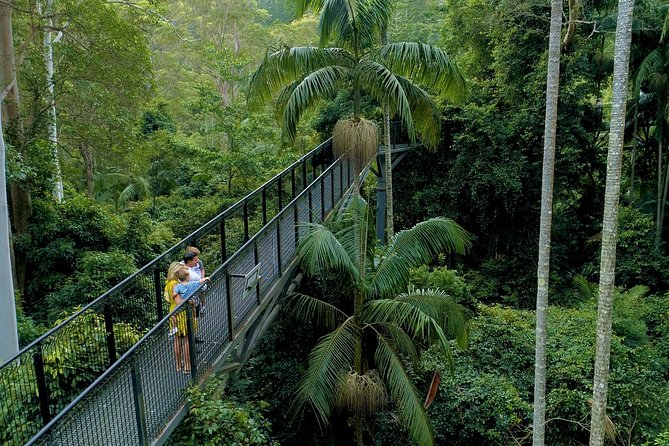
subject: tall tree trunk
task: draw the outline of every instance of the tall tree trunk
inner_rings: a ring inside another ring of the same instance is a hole
[[[18,352],[18,340],[14,289],[13,284],[12,269],[6,266],[12,264],[12,259],[10,255],[10,240],[11,234],[9,222],[9,215],[6,182],[5,155],[6,153],[2,125],[0,125],[0,263],[6,267],[0,268],[0,303],[3,309],[0,313],[0,364],[9,359]],[[2,121],[2,110],[0,106],[0,124]]]
[[[384,133],[384,147],[385,169],[386,210],[386,238],[389,239],[394,236],[394,216],[393,207],[392,184],[392,161],[391,146],[390,123],[390,113],[389,104],[386,102],[383,107]],[[387,29],[384,29],[382,36],[382,43],[384,46],[387,42]]]
[[[658,147],[657,180],[657,190],[656,213],[656,224],[655,243],[655,247],[659,249],[661,237],[661,225],[662,201],[663,170],[663,146],[662,137],[661,133],[658,137]]]
[[[542,174],[542,189],[537,277],[536,319],[535,338],[535,371],[533,421],[533,446],[543,446],[545,439],[545,412],[546,364],[546,315],[548,303],[552,218],[553,191],[559,87],[561,21],[562,17],[562,0],[551,0],[551,18],[547,70],[546,107],[545,116],[543,165]]]
[[[662,246],[662,236],[664,224],[664,219],[666,211],[666,207],[669,191],[669,156],[666,164],[666,170],[664,176],[664,182],[663,191],[660,204],[661,204],[660,209],[658,231],[658,239],[656,243],[659,250]]]
[[[46,69],[49,107],[49,118],[48,131],[52,157],[54,165],[56,181],[54,185],[53,196],[58,203],[61,203],[63,199],[63,183],[58,154],[58,146],[57,117],[55,101],[54,83],[53,78],[54,74],[53,45],[59,38],[54,39],[52,30],[53,26],[52,12],[53,0],[46,0],[45,8],[41,8],[41,2],[37,2],[38,11],[41,15],[43,9],[44,15],[48,17],[48,29],[44,32],[43,45],[45,65]]]
[[[20,118],[20,103],[18,83],[16,76],[16,66],[14,53],[12,19],[12,11],[14,0],[0,2],[0,94],[4,127],[7,131],[7,141],[15,146],[22,155],[24,151],[24,139],[22,122]],[[11,198],[12,220],[13,227],[16,234],[21,234],[27,231],[29,219],[32,213],[32,205],[30,192],[28,188],[15,181],[9,185]],[[23,292],[25,285],[25,279],[26,263],[24,258],[20,256],[14,258],[14,264],[12,269],[14,276],[14,280],[19,291]]]
[[[603,223],[598,308],[596,349],[594,369],[592,414],[589,445],[594,446],[602,446],[604,442],[604,429],[606,413],[610,354],[613,297],[615,278],[617,230],[623,143],[631,38],[632,21],[634,0],[619,0],[615,45],[611,114]]]

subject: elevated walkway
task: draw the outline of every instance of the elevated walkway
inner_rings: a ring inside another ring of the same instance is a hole
[[[0,442],[13,445],[151,445],[164,443],[187,411],[185,389],[194,382],[201,383],[218,370],[240,368],[279,310],[278,301],[288,286],[295,268],[295,249],[305,230],[299,223],[324,220],[340,204],[353,182],[353,172],[346,158],[333,160],[330,140],[328,140],[119,284],[25,348],[0,368],[0,415],[6,422],[4,428],[10,428]],[[188,244],[200,247],[211,282],[197,292],[206,300],[206,311],[196,323],[191,305],[186,301],[168,315],[163,298],[165,275],[170,262],[179,260]],[[187,320],[191,367],[188,375],[177,371],[170,318],[180,316]],[[68,396],[57,393],[65,387],[70,389]],[[406,152],[407,146],[399,146],[397,152]],[[195,343],[195,333],[205,342]],[[71,357],[72,363],[62,362]]]

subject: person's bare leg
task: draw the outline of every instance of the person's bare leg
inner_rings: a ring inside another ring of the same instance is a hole
[[[184,358],[184,371],[190,373],[191,369],[190,359],[189,348],[189,342],[187,337],[183,335],[183,346],[182,350]]]
[[[182,367],[182,357],[181,346],[178,335],[177,335],[175,336],[174,337],[174,350],[176,362],[176,369],[177,371],[181,371]]]

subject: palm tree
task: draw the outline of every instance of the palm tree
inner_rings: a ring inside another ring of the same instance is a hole
[[[661,244],[661,238],[668,192],[669,188],[669,156],[667,160],[665,173],[664,165],[663,142],[666,135],[669,116],[669,45],[665,40],[644,58],[635,77],[635,97],[639,97],[642,89],[651,94],[656,104],[654,135],[658,145],[656,224],[655,245],[659,248]]]
[[[562,17],[562,0],[551,0],[551,20],[549,42],[547,78],[543,165],[539,247],[538,256],[536,314],[534,403],[533,412],[533,446],[543,446],[545,439],[546,347],[547,328],[546,323],[546,315],[548,304],[552,219],[554,173],[556,138],[556,132],[558,109],[561,23]]]
[[[602,446],[604,442],[604,430],[606,415],[612,320],[612,312],[615,275],[618,209],[620,192],[620,181],[624,135],[625,112],[627,99],[627,88],[630,54],[632,21],[634,4],[634,0],[619,0],[615,45],[611,112],[605,195],[605,203],[603,220],[598,309],[596,348],[594,370],[591,426],[589,442],[590,446]]]
[[[382,31],[386,27],[392,8],[392,0],[297,0],[297,15],[301,16],[310,10],[321,13],[318,28],[320,47],[286,47],[268,51],[264,60],[250,78],[249,96],[252,102],[271,100],[277,94],[276,115],[287,139],[291,141],[295,139],[297,125],[302,114],[320,100],[330,98],[343,88],[350,88],[353,94],[353,117],[339,122],[333,133],[334,152],[340,154],[351,150],[353,167],[358,170],[377,152],[378,130],[375,124],[361,118],[361,93],[366,93],[380,104],[387,104],[402,122],[413,141],[419,133],[427,147],[436,147],[440,131],[440,114],[427,90],[452,97],[461,96],[465,90],[464,79],[446,53],[431,45],[409,42],[387,44],[376,47]],[[326,47],[332,40],[340,47]]]
[[[296,311],[309,320],[317,320],[332,331],[321,338],[310,354],[307,370],[301,381],[294,406],[300,410],[306,403],[310,404],[319,420],[326,424],[335,407],[346,408],[354,418],[356,444],[363,444],[363,418],[384,408],[389,396],[401,422],[408,430],[414,441],[421,445],[433,445],[432,430],[420,399],[404,367],[402,358],[416,360],[420,349],[433,345],[445,355],[452,367],[452,357],[448,339],[456,339],[459,346],[467,344],[466,311],[439,290],[416,290],[408,287],[409,269],[428,262],[440,253],[464,253],[470,245],[468,233],[450,219],[434,218],[418,224],[411,229],[398,232],[381,251],[378,257],[374,256],[374,245],[369,236],[369,210],[361,197],[354,196],[349,207],[332,228],[317,224],[307,224],[308,232],[298,247],[298,257],[301,268],[309,275],[333,274],[340,278],[342,284],[350,284],[352,314],[316,298],[300,294],[292,296],[291,303]]]

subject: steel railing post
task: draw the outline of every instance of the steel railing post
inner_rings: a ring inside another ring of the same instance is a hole
[[[141,373],[138,368],[137,364],[133,361],[131,369],[131,378],[133,395],[135,412],[137,426],[139,438],[139,444],[142,446],[148,446],[149,442],[147,430],[147,423],[145,409],[145,404],[142,381],[141,380]]]
[[[307,161],[305,158],[302,163],[303,188],[302,190],[306,189],[308,183],[307,174],[307,164],[306,166]]]
[[[113,316],[111,310],[111,305],[107,304],[104,309],[104,319],[106,335],[106,341],[108,353],[110,367],[116,362],[117,358],[117,352],[115,342],[115,337],[113,321]]]
[[[49,394],[48,393],[48,387],[46,381],[46,376],[44,371],[43,352],[43,346],[39,344],[33,357],[33,362],[40,405],[40,409],[43,425],[45,425],[51,421]]]
[[[235,337],[234,330],[235,332],[234,321],[234,309],[232,296],[230,275],[228,270],[226,270],[225,273],[226,290],[228,325],[230,337],[230,341],[234,341]]]
[[[189,346],[189,352],[191,375],[194,382],[197,374],[196,352],[195,329],[195,325],[193,319],[194,306],[189,303],[188,308],[184,311],[186,311],[187,325],[187,331]]]
[[[292,168],[291,171],[291,191],[292,199],[295,199],[296,195],[297,195],[296,190],[296,181],[295,168]]]

